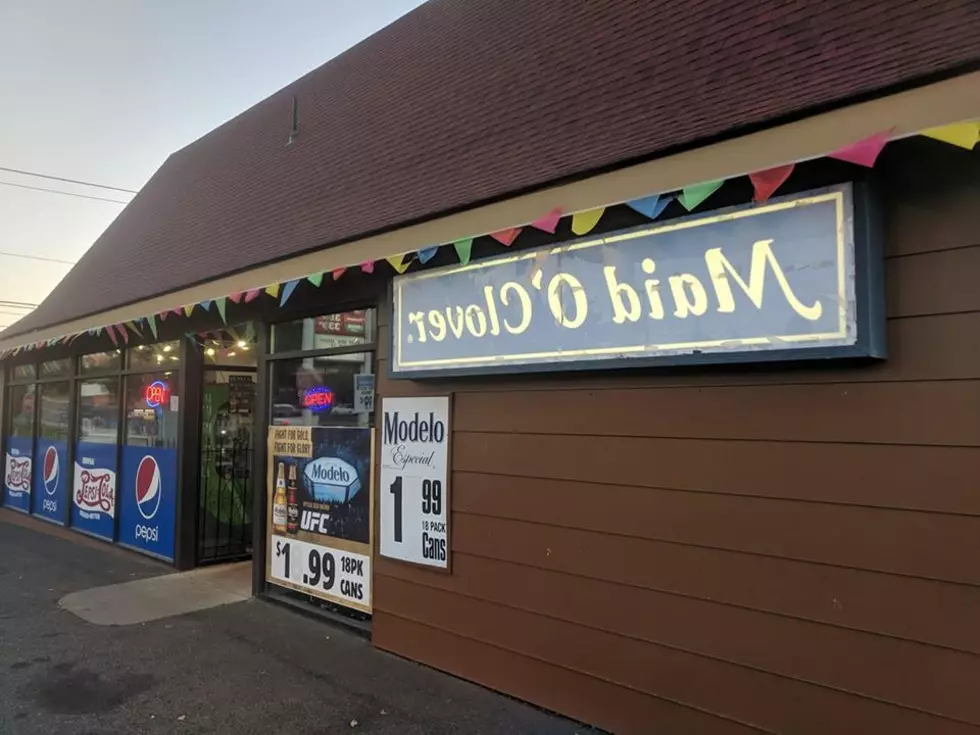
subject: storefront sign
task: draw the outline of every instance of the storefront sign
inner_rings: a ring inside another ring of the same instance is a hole
[[[354,374],[354,411],[358,413],[370,413],[374,411],[375,377],[373,374]]]
[[[157,381],[150,383],[144,390],[144,398],[147,406],[151,408],[155,408],[168,403],[170,396],[170,389],[167,381]]]
[[[119,543],[170,561],[174,559],[176,502],[177,489],[176,478],[176,450],[164,448],[150,448],[137,446],[123,446],[120,477],[119,518]]]
[[[30,512],[33,468],[33,440],[28,437],[8,437],[4,469],[4,481],[5,503],[6,507],[26,512]]]
[[[408,562],[446,569],[450,564],[449,498],[450,397],[386,398],[382,400],[382,438],[379,491],[380,495],[381,521],[380,554],[384,556]]]
[[[79,442],[76,447],[73,488],[72,492],[73,502],[71,513],[72,526],[80,530],[113,541],[116,498],[116,466],[117,444]]]
[[[36,448],[36,455],[38,459],[34,466],[34,486],[37,490],[32,497],[32,513],[61,524],[64,524],[65,504],[67,488],[67,445],[65,441],[50,440],[38,438]]]
[[[276,426],[269,430],[269,457],[267,578],[270,582],[365,612],[371,612],[371,558],[373,521],[371,500],[372,430],[368,428]]]
[[[883,312],[877,308],[881,288],[872,289],[872,275],[882,267],[871,256],[871,243],[863,229],[856,245],[851,187],[846,185],[760,206],[749,205],[541,249],[395,278],[391,375],[404,377],[467,371],[628,367],[651,362],[672,363],[780,360],[841,356],[882,356]]]

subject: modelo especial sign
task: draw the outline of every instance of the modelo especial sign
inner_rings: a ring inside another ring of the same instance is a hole
[[[880,289],[880,257],[864,227],[858,227],[850,184],[762,204],[748,205],[486,260],[398,277],[394,280],[392,375],[398,377],[507,370],[625,367],[650,363],[675,363],[783,360],[843,356],[883,356],[883,312]]]

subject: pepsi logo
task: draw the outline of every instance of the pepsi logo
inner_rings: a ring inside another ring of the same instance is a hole
[[[161,499],[161,476],[159,467],[156,460],[151,455],[146,455],[140,462],[136,473],[135,488],[137,506],[141,515],[148,520],[152,519],[156,514],[159,508]]]
[[[46,450],[43,459],[43,481],[45,490],[48,495],[53,495],[57,492],[60,473],[60,462],[58,453],[54,446],[49,446]]]

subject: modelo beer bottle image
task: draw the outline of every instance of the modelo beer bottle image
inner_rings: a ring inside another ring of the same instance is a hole
[[[272,517],[273,527],[275,532],[284,534],[287,530],[287,506],[285,472],[285,464],[279,461],[273,502]]]
[[[299,528],[299,521],[300,511],[297,496],[298,491],[297,484],[297,471],[295,465],[290,465],[286,492],[287,514],[287,532],[292,535],[296,534]]]

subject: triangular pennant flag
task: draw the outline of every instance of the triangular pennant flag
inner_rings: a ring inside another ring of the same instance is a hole
[[[409,264],[404,263],[404,255],[386,256],[386,260],[399,274],[403,274],[409,268]]]
[[[368,274],[373,274],[374,270],[374,261],[366,261],[362,263],[361,262],[360,267],[361,271]]]
[[[143,336],[141,331],[136,324],[132,321],[126,322],[126,326],[130,328],[135,335],[141,337]]]
[[[873,167],[878,156],[890,138],[891,131],[884,131],[837,150],[826,155],[829,157],[867,167]]]
[[[980,142],[980,122],[968,122],[948,125],[929,129],[922,131],[922,135],[959,147],[971,150]]]
[[[268,286],[264,290],[266,294],[274,298],[278,297],[280,289],[280,284],[273,284]]]
[[[312,274],[307,277],[307,281],[312,284],[316,287],[320,287],[324,276],[324,272],[319,272],[321,273]]]
[[[105,329],[106,329],[108,335],[109,335],[110,339],[114,345],[118,345],[116,335],[111,325],[106,325]]]
[[[239,304],[244,294],[240,292],[229,294],[227,298],[234,303]]]
[[[180,308],[172,309],[172,313],[178,316],[180,316],[184,314],[184,309]]]
[[[571,228],[573,233],[577,235],[583,235],[588,233],[597,225],[605,210],[605,207],[600,207],[591,210],[575,213],[572,218],[572,223]]]
[[[470,261],[472,250],[473,238],[465,238],[452,243],[461,264],[465,265]]]
[[[425,264],[431,260],[438,253],[438,246],[432,246],[418,250],[418,259],[420,263]]]
[[[225,297],[222,297],[215,300],[217,310],[221,318],[223,323],[227,323],[226,312],[226,301],[227,301]]]
[[[200,302],[200,304],[201,308],[205,311],[209,310],[212,303],[212,300],[207,300]]]
[[[345,267],[335,269],[331,272],[332,278],[335,282],[344,274],[347,268]]]
[[[123,339],[124,343],[128,345],[129,341],[129,333],[123,325],[116,325],[116,329],[121,335]]]
[[[723,185],[724,179],[709,181],[696,184],[684,188],[678,199],[683,207],[689,211],[691,211],[698,206]]]
[[[244,297],[244,302],[249,303],[254,300],[260,295],[261,291],[260,289],[252,289],[245,292]]]
[[[659,195],[652,195],[646,197],[626,202],[627,206],[644,215],[650,219],[655,219],[660,215],[674,198],[669,196],[662,197]]]
[[[513,227],[491,233],[491,237],[506,246],[510,246],[523,229],[522,227]]]
[[[158,314],[158,317],[159,315],[161,321],[165,321],[170,312],[166,311],[163,311]]]
[[[554,235],[563,212],[562,208],[555,208],[552,211],[530,223],[530,226]]]
[[[280,307],[284,306],[294,291],[298,284],[298,280],[291,280],[284,284],[280,300]]]
[[[749,174],[749,177],[755,189],[754,201],[760,203],[766,202],[772,195],[788,178],[794,169],[795,164],[787,164]]]
[[[155,316],[151,314],[147,319],[149,327],[154,339],[158,339],[157,325]]]
[[[183,311],[186,316],[189,317],[191,316],[195,306],[195,304],[188,304],[183,307]]]

